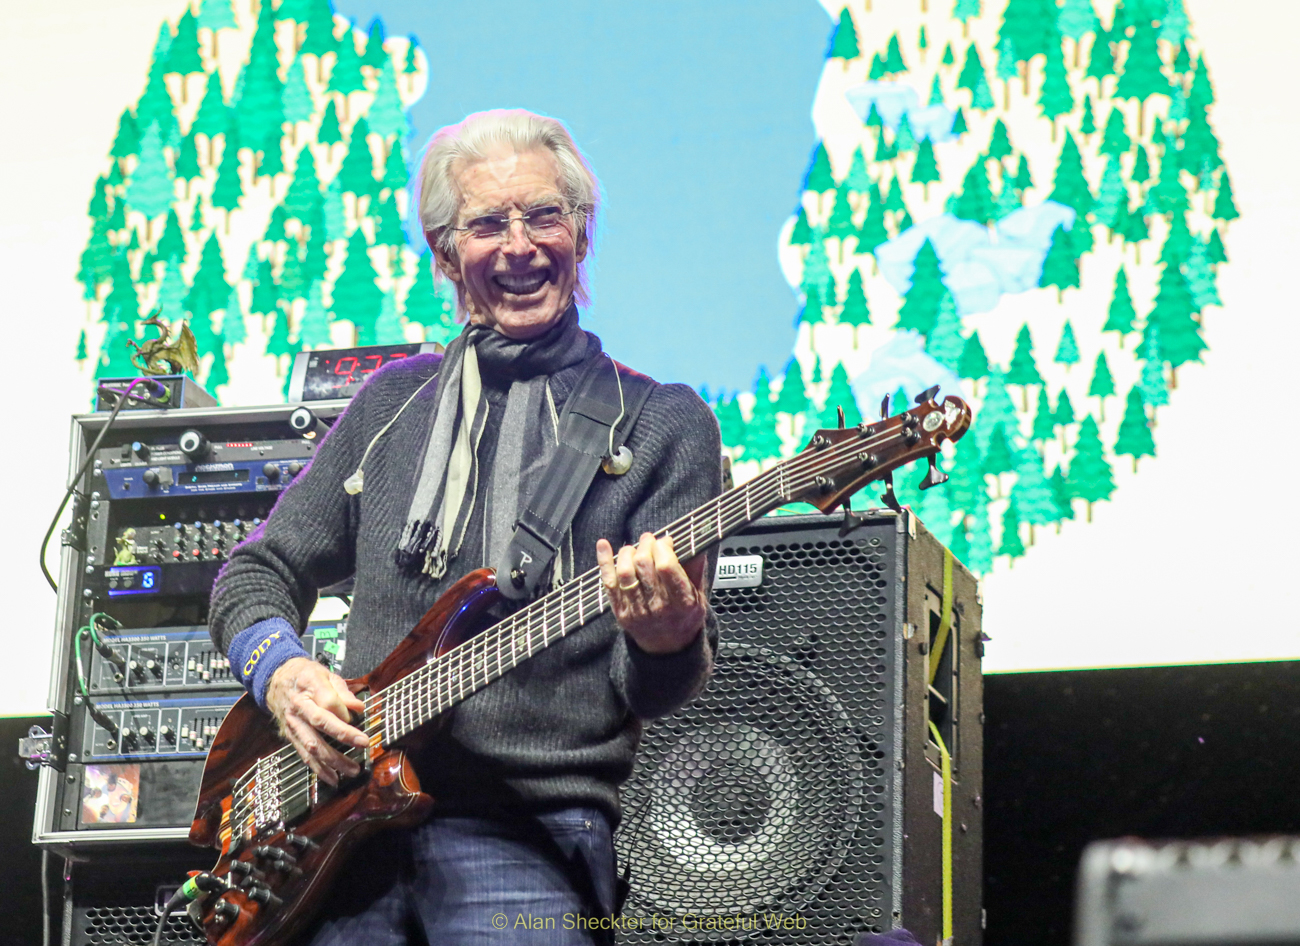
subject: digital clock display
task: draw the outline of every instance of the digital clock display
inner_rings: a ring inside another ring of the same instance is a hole
[[[296,356],[290,388],[290,401],[304,401],[351,398],[370,375],[386,364],[427,351],[435,351],[435,345],[412,343],[401,345],[373,346],[351,349],[302,352]]]

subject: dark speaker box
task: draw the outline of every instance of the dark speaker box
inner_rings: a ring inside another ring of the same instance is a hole
[[[933,720],[951,754],[951,884],[953,937],[964,946],[981,942],[982,641],[977,580],[957,561],[951,568],[951,633],[937,656],[930,652],[943,612],[945,550],[912,514],[874,510],[853,531],[840,535],[841,519],[818,515],[767,517],[722,543],[713,604],[722,626],[714,676],[703,694],[683,710],[646,727],[633,775],[623,792],[624,821],[615,840],[621,864],[630,865],[632,888],[618,924],[620,943],[700,943],[851,944],[857,934],[906,927],[923,945],[942,941],[944,892],[941,753],[928,724]],[[930,684],[930,660],[939,668]]]
[[[1263,836],[1259,837],[1153,842],[1134,839],[1093,843],[1085,850],[1079,870],[1074,939],[1075,946],[1291,946],[1300,943],[1300,836]]]
[[[211,869],[213,861],[212,853],[176,844],[156,844],[149,848],[127,849],[117,847],[91,853],[81,852],[69,866],[64,887],[62,942],[67,946],[142,946],[151,942],[161,911],[190,871]],[[207,939],[182,910],[169,916],[161,941],[169,946],[206,946]]]

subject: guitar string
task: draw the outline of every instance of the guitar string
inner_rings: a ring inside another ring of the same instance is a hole
[[[362,731],[371,737],[389,727],[390,720],[401,720],[404,727],[396,736],[387,736],[392,743],[496,679],[521,662],[610,607],[596,567],[493,628],[457,646],[446,655],[374,694],[365,704],[365,716],[370,720]],[[759,507],[779,505],[788,490],[780,488],[780,480],[805,474],[810,470],[884,444],[907,430],[899,426],[821,449],[806,452],[719,496],[661,530],[660,535],[671,535],[685,526],[689,532],[690,556],[697,553],[701,537],[696,531],[710,523],[716,524],[718,535],[707,537],[706,549],[738,524],[744,525],[756,499]],[[302,798],[309,787],[311,772],[289,745],[263,758],[278,758],[275,775],[281,807]],[[247,805],[232,801],[231,827],[246,820],[254,799],[247,793]],[[508,644],[516,655],[522,629],[527,642],[524,658],[513,657],[507,664],[502,664],[503,645]],[[256,776],[257,764],[236,782],[235,792],[244,792]],[[814,478],[794,484],[796,493],[816,482]],[[553,638],[548,627],[549,616],[559,617]],[[437,709],[427,709],[429,698],[435,690],[436,683]],[[572,587],[576,611],[563,600]],[[597,594],[588,618],[585,598]],[[495,653],[496,672],[488,670],[488,657]],[[541,629],[541,646],[536,646],[535,633]],[[344,754],[363,751],[364,747],[351,747]],[[744,505],[745,516],[734,519]],[[463,686],[467,670],[469,686]]]
[[[506,672],[501,663],[501,645],[507,638],[513,647],[518,643],[520,624],[528,639],[526,658],[536,652],[534,636],[540,622],[542,648],[553,641],[547,626],[549,605],[557,605],[557,639],[575,628],[567,626],[574,615],[563,603],[568,584],[554,595],[541,599],[537,608],[526,609],[487,633],[473,638],[430,666],[436,672],[411,674],[372,697],[366,706],[370,716],[378,716],[377,722],[368,724],[365,731],[370,735],[384,728],[390,719],[405,720],[405,729],[389,741],[394,741]],[[817,451],[807,458],[800,457],[757,477],[752,481],[715,499],[711,516],[706,504],[661,531],[670,535],[683,525],[688,527],[692,555],[698,546],[697,528],[712,520],[717,523],[720,539],[729,527],[722,524],[724,517],[731,518],[739,512],[740,501],[744,499],[747,513],[752,509],[752,500],[758,498],[760,507],[770,503],[777,506],[786,494],[773,480],[784,480],[787,473],[804,473],[807,467],[825,466],[828,460],[875,446],[889,438],[891,431],[884,431],[864,439]],[[281,808],[301,799],[309,790],[310,772],[301,760],[285,751],[293,747],[284,747],[272,756],[281,754],[275,780]],[[447,690],[450,702],[444,707],[440,696],[437,710],[419,712],[416,717],[409,714],[419,706],[411,706],[409,696],[428,696],[430,682],[439,682],[439,694]],[[577,587],[578,617],[585,617],[584,596],[603,590],[603,585],[589,589],[585,587],[600,571],[594,568],[569,585]],[[593,617],[607,610],[608,600],[602,593],[593,604]],[[497,674],[486,672],[488,649],[495,650],[497,657]],[[238,816],[231,818],[237,825],[247,819],[248,807],[241,804]],[[466,668],[469,672],[469,688],[462,685]],[[451,697],[451,684],[457,684],[458,693]],[[349,755],[361,749],[356,747],[345,751]],[[754,496],[760,486],[765,487],[759,497]],[[286,784],[286,774],[294,779]]]
[[[363,730],[371,736],[385,728],[390,719],[405,719],[405,729],[388,741],[395,741],[503,674],[519,662],[517,658],[507,667],[501,666],[501,645],[508,639],[513,649],[518,643],[520,624],[529,641],[524,659],[553,642],[547,624],[549,606],[556,605],[558,621],[556,639],[572,631],[573,611],[565,607],[564,598],[570,586],[576,587],[577,616],[585,623],[584,596],[603,591],[603,586],[584,588],[600,571],[595,568],[564,587],[492,629],[455,648],[443,658],[398,681],[373,696],[366,704],[367,715],[378,719]],[[826,461],[879,445],[904,428],[882,431],[861,440],[849,441],[796,458],[715,499],[711,516],[706,504],[660,531],[669,535],[684,525],[690,532],[691,555],[698,549],[697,528],[711,521],[717,523],[720,539],[731,526],[722,526],[725,513],[728,519],[738,513],[742,498],[748,515],[755,497],[761,506],[780,503],[787,492],[772,481],[785,479],[787,473],[806,473],[808,467],[826,466]],[[301,799],[309,788],[310,772],[288,745],[270,756],[280,756],[275,780],[281,807]],[[410,695],[427,699],[431,683],[439,682],[438,693],[447,692],[449,702],[444,706],[440,695],[437,710],[410,714],[421,707],[411,705]],[[486,657],[490,644],[497,657],[497,673],[486,672],[486,660],[474,667],[479,658]],[[598,594],[591,617],[604,612],[609,607],[605,594]],[[248,796],[249,805],[239,805],[238,816],[231,819],[235,825],[247,819],[253,798]],[[542,646],[535,649],[534,634],[540,624]],[[464,670],[469,669],[469,688],[463,687]],[[452,697],[450,684],[459,682],[457,694]],[[361,746],[345,750],[346,755],[361,751]],[[239,781],[246,783],[247,775],[255,775],[256,766]],[[760,486],[767,488],[759,497],[754,496]],[[286,784],[286,774],[294,780]],[[483,670],[479,680],[476,670]]]

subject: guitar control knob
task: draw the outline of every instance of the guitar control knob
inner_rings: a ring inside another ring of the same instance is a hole
[[[300,854],[311,850],[319,846],[318,844],[307,837],[290,832],[286,834],[285,841],[293,847],[298,850]]]
[[[214,908],[213,916],[215,921],[225,924],[230,924],[238,917],[241,911],[238,905],[224,898],[218,900]]]

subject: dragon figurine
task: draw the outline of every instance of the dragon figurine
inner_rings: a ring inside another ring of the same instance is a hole
[[[159,311],[155,310],[147,319],[141,320],[140,324],[153,326],[158,329],[158,337],[145,340],[141,345],[130,339],[129,344],[137,350],[131,354],[132,363],[146,375],[177,375],[187,372],[192,376],[197,375],[200,366],[196,340],[187,322],[182,320],[175,340],[171,339],[172,327],[159,316]]]

